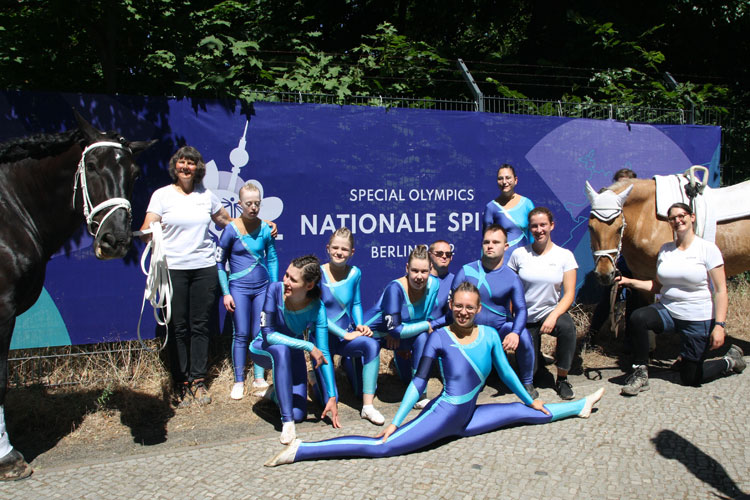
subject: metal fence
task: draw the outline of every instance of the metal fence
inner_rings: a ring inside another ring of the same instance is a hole
[[[481,96],[482,101],[466,99],[429,99],[404,96],[369,96],[351,95],[341,96],[333,94],[271,91],[257,91],[252,94],[253,100],[275,102],[373,106],[377,107],[423,109],[446,111],[482,112],[508,114],[517,114],[610,120],[637,123],[718,125],[731,130],[732,115],[721,108],[704,107],[700,110],[670,109],[613,105],[593,102],[570,102],[550,100],[519,99],[495,96]],[[17,353],[16,357],[9,358],[10,381],[14,385],[42,384],[55,385],[78,383],[75,377],[71,380],[50,380],[49,374],[58,364],[64,364],[73,358],[90,357],[103,357],[111,361],[112,356],[123,352],[123,342],[116,345],[104,345],[76,346],[72,351],[70,346],[54,348],[27,349]],[[139,352],[146,353],[134,340],[125,347],[128,355]]]

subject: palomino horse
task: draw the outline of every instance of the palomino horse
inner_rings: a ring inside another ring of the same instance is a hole
[[[123,258],[128,251],[132,243],[130,197],[139,168],[134,162],[134,157],[154,142],[129,142],[117,133],[101,133],[75,113],[79,129],[57,134],[47,134],[16,140],[0,145],[0,219],[4,221],[0,229],[0,480],[20,479],[31,474],[32,470],[21,454],[10,445],[4,422],[4,404],[7,387],[7,362],[11,337],[17,317],[33,305],[42,291],[47,260],[74,234],[84,220],[93,239],[93,250],[98,259]]]
[[[656,278],[656,261],[660,247],[674,238],[667,220],[657,218],[655,191],[657,186],[653,179],[625,179],[614,184],[601,193],[597,193],[587,182],[586,187],[587,195],[592,204],[592,210],[589,220],[590,240],[595,259],[595,273],[601,284],[611,284],[615,276],[615,263],[620,254],[624,257],[627,265],[637,279],[649,279]],[[722,253],[725,263],[726,276],[731,276],[750,269],[750,218],[743,218],[719,223],[716,233],[716,243]],[[601,210],[594,210],[593,206],[598,206]]]

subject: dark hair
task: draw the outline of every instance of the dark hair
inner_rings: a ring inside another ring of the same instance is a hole
[[[451,245],[448,241],[442,240],[437,240],[433,242],[432,242],[429,247],[428,250],[430,253],[434,251],[434,249],[437,244],[442,243],[446,244],[450,246]]]
[[[346,227],[341,227],[332,233],[327,244],[330,245],[335,237],[339,237],[347,239],[351,247],[354,248],[354,240],[352,232]]]
[[[499,171],[503,169],[509,169],[512,171],[514,179],[515,178],[517,178],[517,175],[515,170],[513,166],[509,164],[505,163],[503,164],[501,164],[497,171],[498,175],[499,173]]]
[[[168,172],[173,181],[177,182],[176,164],[178,160],[185,159],[195,162],[196,166],[194,177],[194,183],[201,183],[206,173],[206,167],[201,154],[198,150],[191,146],[183,146],[170,158]]]
[[[680,208],[686,211],[689,215],[693,215],[693,212],[689,205],[686,204],[681,202],[678,202],[673,204],[669,207],[667,211],[667,213],[668,217],[673,208]]]
[[[529,212],[527,218],[530,223],[532,216],[536,215],[543,214],[547,216],[550,223],[554,223],[554,218],[553,214],[549,208],[545,207],[536,207]]]
[[[637,178],[637,174],[633,170],[626,168],[622,168],[615,172],[612,178],[613,182],[616,182],[623,179],[633,179]]]
[[[292,260],[291,265],[301,270],[302,278],[307,284],[311,282],[315,285],[307,293],[307,298],[316,299],[321,296],[321,291],[319,285],[321,279],[320,260],[314,255],[310,254]]]
[[[413,261],[411,260],[418,259],[427,260],[427,262],[431,264],[428,253],[428,247],[425,245],[416,245],[411,252],[408,259],[407,264],[408,265]]]
[[[462,281],[451,293],[451,301],[457,292],[467,292],[472,293],[476,295],[479,300],[480,298],[480,293],[475,285],[468,281]]]
[[[483,238],[488,232],[490,232],[501,231],[505,236],[507,242],[507,230],[500,225],[496,223],[494,223],[485,227],[482,233]]]

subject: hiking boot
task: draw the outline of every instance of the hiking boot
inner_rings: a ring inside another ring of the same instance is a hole
[[[730,345],[729,349],[724,358],[729,362],[729,367],[728,371],[733,371],[738,374],[742,372],[746,367],[746,363],[744,359],[744,353],[741,348],[735,345]]]
[[[560,398],[564,400],[570,400],[574,399],[575,395],[570,382],[569,382],[567,378],[562,380],[558,379],[555,389]]]
[[[649,384],[647,368],[645,365],[640,365],[635,368],[627,378],[625,382],[625,386],[621,389],[621,394],[628,396],[636,396],[640,392],[646,391],[650,389],[650,384]]]
[[[530,397],[534,400],[538,399],[539,395],[538,391],[534,388],[533,384],[523,384],[524,388],[528,393]]]
[[[177,408],[185,408],[190,407],[193,401],[194,397],[191,389],[189,384],[186,382],[181,384],[176,388],[175,395],[175,402]]]
[[[212,400],[210,395],[205,385],[204,381],[200,380],[201,381],[195,381],[192,387],[192,390],[194,398],[199,404],[204,405],[210,404]]]

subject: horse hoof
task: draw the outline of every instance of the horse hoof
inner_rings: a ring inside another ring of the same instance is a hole
[[[25,460],[22,454],[15,449],[14,449],[0,460],[0,481],[11,481],[23,479],[28,477],[33,473],[33,469]]]

